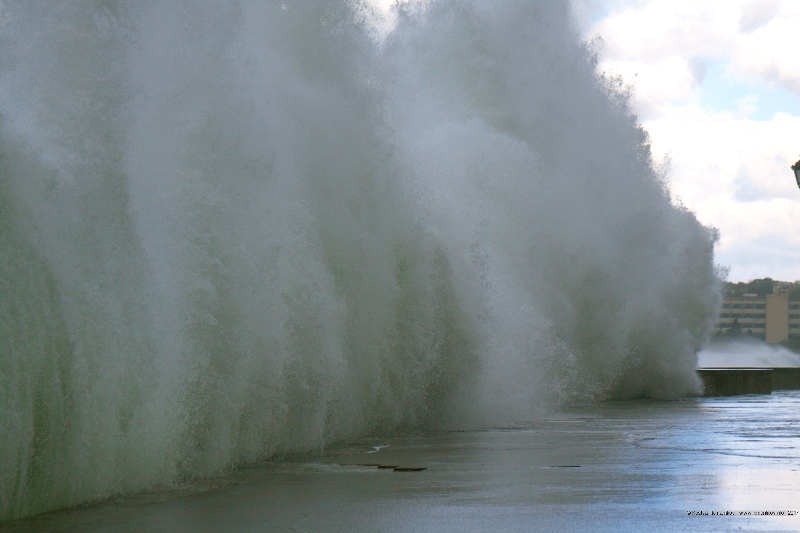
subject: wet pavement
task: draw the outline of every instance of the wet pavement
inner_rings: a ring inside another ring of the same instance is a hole
[[[179,489],[134,496],[0,526],[0,531],[483,531],[730,531],[735,530],[800,531],[800,391],[785,391],[769,395],[690,399],[671,402],[640,401],[615,403],[558,414],[547,419],[498,427],[387,439],[369,439],[323,453],[251,466],[231,475]]]

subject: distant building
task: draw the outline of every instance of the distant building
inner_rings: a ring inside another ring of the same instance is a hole
[[[800,345],[800,300],[789,300],[788,291],[779,290],[777,294],[769,295],[765,297],[749,294],[741,296],[724,298],[722,307],[718,320],[716,333],[721,336],[750,335],[761,339],[771,344],[783,344]]]

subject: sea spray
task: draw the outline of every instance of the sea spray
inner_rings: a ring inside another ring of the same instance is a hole
[[[660,170],[653,167],[647,135],[638,125],[616,80],[596,77],[592,55],[571,35],[567,9],[558,2],[496,2],[437,2],[420,12],[406,10],[385,48],[392,80],[387,92],[396,153],[420,194],[425,226],[447,243],[467,277],[493,275],[490,288],[477,282],[458,291],[485,305],[494,305],[487,326],[482,342],[522,317],[524,334],[502,334],[502,346],[481,346],[480,353],[503,354],[495,360],[520,362],[541,356],[543,348],[561,345],[541,339],[551,333],[570,348],[535,363],[566,364],[570,376],[567,397],[598,393],[674,395],[689,392],[694,386],[694,356],[718,305],[712,261],[713,230],[701,227],[689,211],[671,202]],[[537,316],[547,324],[544,331],[532,333]],[[517,376],[516,363],[504,368]],[[481,373],[481,379],[492,379],[493,373]],[[491,390],[507,389],[495,383]]]
[[[521,420],[567,402],[634,396],[672,397],[699,391],[694,359],[713,319],[719,299],[712,258],[714,234],[671,200],[623,91],[596,73],[592,53],[576,40],[563,2],[498,1],[432,2],[399,9],[389,34],[375,35],[370,5],[350,2],[153,2],[0,2],[0,473],[0,521],[215,472],[281,452],[313,449],[362,434]]]
[[[785,368],[800,367],[800,355],[786,347],[781,345],[768,344],[756,337],[744,336],[740,338],[716,338],[698,353],[698,368]]]

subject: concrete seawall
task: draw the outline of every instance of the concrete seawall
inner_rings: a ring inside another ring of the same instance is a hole
[[[800,390],[800,368],[705,368],[697,370],[703,382],[704,396],[729,396],[747,394],[768,394],[778,390]]]

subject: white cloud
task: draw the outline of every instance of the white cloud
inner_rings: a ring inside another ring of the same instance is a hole
[[[622,62],[630,66],[621,68],[639,70],[640,83],[649,85],[668,84],[671,76],[678,68],[674,65],[664,72],[654,67],[659,64],[681,62],[683,71],[701,73],[703,62],[723,60],[729,64],[731,74],[742,80],[779,84],[796,91],[800,91],[800,55],[796,54],[800,47],[800,3],[795,0],[732,0],[712,1],[680,0],[620,1],[608,1],[610,13],[588,29],[588,35],[600,35],[605,43],[605,60],[618,69]],[[696,76],[698,83],[703,81]]]
[[[671,191],[705,223],[721,230],[721,239],[716,251],[718,263],[731,267],[730,279],[741,280],[767,276],[791,280],[800,278],[800,195],[788,166],[800,156],[800,117],[782,111],[765,117],[762,109],[780,108],[784,102],[769,102],[771,87],[784,87],[800,98],[800,2],[793,0],[604,0],[583,0],[575,9],[588,40],[599,35],[604,41],[600,69],[619,75],[634,88],[634,107],[651,135],[656,159],[669,155],[671,162]]]
[[[754,78],[769,83],[779,84],[793,91],[800,91],[800,33],[798,29],[800,22],[800,2],[783,2],[773,18],[750,32],[740,33],[736,48],[730,56],[734,74],[744,79]]]
[[[731,112],[711,112],[695,104],[673,105],[667,112],[644,123],[651,134],[655,153],[669,153],[672,159],[671,190],[706,224],[720,228],[721,238],[717,251],[717,262],[731,267],[731,278],[746,279],[769,276],[780,279],[793,280],[800,277],[798,261],[800,257],[800,208],[800,194],[788,167],[800,154],[800,117],[778,114],[770,121],[754,121]],[[767,243],[776,250],[767,250]],[[764,262],[770,256],[771,263]]]

